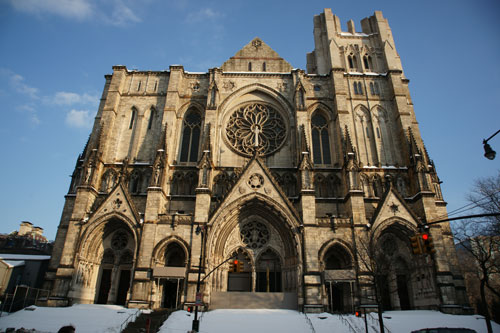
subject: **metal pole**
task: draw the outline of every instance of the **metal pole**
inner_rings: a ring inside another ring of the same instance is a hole
[[[367,317],[366,316],[366,308],[363,308],[364,316],[365,328],[365,332],[368,333]]]
[[[487,139],[482,141],[484,142],[482,143],[486,143],[495,136],[499,133],[500,133],[500,130],[499,130],[496,132]]]
[[[204,234],[204,230],[201,230],[201,245],[199,262],[198,271],[198,275],[196,291],[195,299],[197,299],[199,294],[200,290],[201,269],[202,265],[203,247]],[[197,301],[197,300],[195,302],[195,316],[193,320],[192,326],[192,330],[195,332],[199,332],[198,308]]]
[[[353,283],[355,282],[351,281],[350,280],[349,286],[350,284],[351,301],[351,311],[354,312],[354,300],[353,287]]]
[[[333,296],[332,283],[333,282],[329,281],[329,286],[330,296],[330,300],[329,304],[330,302],[330,310],[333,314]]]
[[[28,297],[29,293],[30,287],[27,287],[25,296],[23,304],[23,307],[24,309],[26,305],[26,301]]]
[[[179,280],[181,279],[177,278],[177,282],[176,295],[176,303],[175,305],[176,309],[178,308],[178,304],[179,292]]]
[[[13,305],[17,291],[18,287],[18,285],[16,285],[15,291],[12,299],[10,308],[9,309],[9,313],[11,313]]]
[[[37,289],[37,293],[35,299],[35,305],[36,305],[38,298],[40,290],[41,289]]]

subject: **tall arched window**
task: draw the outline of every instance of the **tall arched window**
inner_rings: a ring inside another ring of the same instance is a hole
[[[196,110],[192,109],[186,113],[183,123],[183,128],[180,159],[180,162],[196,162],[198,158],[199,145],[201,129],[201,116]]]
[[[358,94],[363,95],[363,90],[361,82],[357,82],[357,86]]]
[[[153,122],[156,115],[156,111],[154,107],[152,107],[151,106],[150,113],[148,124],[148,130],[152,128]]]
[[[129,125],[129,129],[132,129],[134,125],[135,120],[137,117],[137,111],[135,107],[132,108],[132,109],[130,121]]]
[[[252,71],[252,64],[250,61],[248,64],[248,71]]]
[[[357,144],[359,156],[362,163],[366,165],[373,166],[377,165],[377,154],[375,141],[375,137],[373,134],[373,128],[370,114],[368,110],[363,107],[359,107],[356,111],[354,120],[355,120]]]
[[[311,118],[311,126],[313,149],[313,156],[314,164],[323,165],[327,164],[331,164],[330,142],[329,141],[328,124],[327,120],[321,114],[317,113]]]
[[[354,68],[354,64],[355,58],[353,55],[349,55],[348,58],[348,60],[349,68],[352,69]]]
[[[366,54],[363,58],[364,65],[366,70],[373,70],[372,61],[371,56],[367,55]]]

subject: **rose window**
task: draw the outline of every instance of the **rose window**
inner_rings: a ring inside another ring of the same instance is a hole
[[[249,247],[253,249],[257,249],[261,247],[266,244],[269,240],[270,234],[268,229],[263,223],[259,222],[252,222],[243,226],[240,232],[241,239],[243,243],[244,243]]]
[[[111,242],[111,247],[115,250],[121,250],[125,248],[127,246],[128,242],[128,237],[126,233],[122,231],[117,231],[113,236]]]
[[[260,155],[268,155],[278,150],[284,143],[286,136],[286,128],[284,120],[278,112],[268,105],[253,103],[241,107],[234,112],[230,117],[226,127],[226,136],[232,148],[244,155],[251,156],[256,152]]]

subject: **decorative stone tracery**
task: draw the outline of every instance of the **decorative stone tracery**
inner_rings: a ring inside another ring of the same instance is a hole
[[[226,136],[231,147],[239,153],[246,156],[251,156],[255,153],[262,156],[271,154],[277,151],[284,144],[287,132],[285,123],[283,117],[271,106],[259,103],[252,103],[238,108],[230,117],[226,127]]]
[[[270,234],[268,229],[263,223],[254,221],[244,225],[240,232],[241,239],[247,246],[253,249],[261,248],[264,245],[269,241]]]

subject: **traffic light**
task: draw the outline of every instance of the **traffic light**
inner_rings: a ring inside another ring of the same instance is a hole
[[[192,306],[188,306],[187,309],[188,312],[191,313],[193,312],[193,307]]]
[[[229,265],[229,272],[236,272],[236,266],[234,262],[230,262]],[[238,261],[236,260],[235,260],[236,262]]]
[[[413,252],[413,254],[420,255],[418,254],[422,254],[422,247],[420,239],[421,235],[419,234],[413,235],[415,236],[410,237],[411,245]]]
[[[239,272],[243,272],[244,268],[244,265],[242,261],[235,260],[236,268],[236,272],[241,273]]]
[[[432,237],[431,235],[427,233],[424,233],[420,236],[422,236],[422,251],[425,253],[431,254],[435,252],[434,244],[433,243]]]
[[[355,316],[357,317],[361,317],[361,313],[359,311],[355,311]]]

